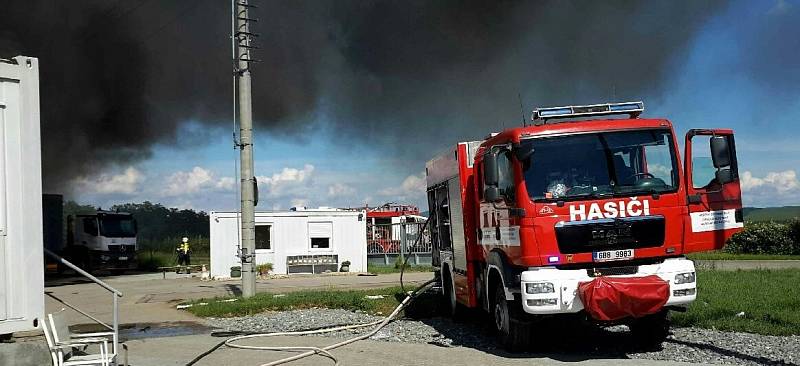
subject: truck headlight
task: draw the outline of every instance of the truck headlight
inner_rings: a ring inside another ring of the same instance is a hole
[[[539,282],[535,283],[526,283],[526,293],[531,294],[551,293],[555,292],[553,283],[547,282]]]
[[[674,283],[677,284],[693,283],[696,279],[695,276],[695,272],[689,272],[685,273],[681,273],[676,275],[675,278]]]
[[[110,257],[106,255],[101,255],[100,257],[101,261],[106,261],[110,260]]]

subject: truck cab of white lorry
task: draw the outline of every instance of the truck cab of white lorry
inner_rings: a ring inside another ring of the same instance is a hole
[[[73,258],[82,258],[81,262],[83,269],[92,269],[101,268],[116,271],[122,271],[136,268],[137,242],[136,238],[138,230],[136,221],[130,213],[107,211],[98,211],[93,214],[83,214],[68,218],[68,225],[69,229],[67,250]]]

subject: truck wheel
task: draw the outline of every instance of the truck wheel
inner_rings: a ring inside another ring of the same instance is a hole
[[[521,312],[521,305],[514,301],[510,301],[506,300],[503,286],[499,285],[496,290],[494,303],[493,316],[499,342],[508,352],[516,352],[524,350],[530,344],[530,335],[531,331],[528,323],[524,321]]]
[[[634,319],[629,326],[633,338],[640,346],[648,348],[660,346],[662,342],[666,339],[669,334],[670,323],[669,310],[663,310],[654,314],[647,315],[641,318]]]
[[[450,317],[455,320],[460,320],[463,316],[464,310],[462,306],[457,302],[457,299],[453,285],[451,276],[448,271],[443,277],[443,288],[445,303],[444,302],[445,307],[446,315]]]

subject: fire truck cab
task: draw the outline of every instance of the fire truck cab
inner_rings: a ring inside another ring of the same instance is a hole
[[[642,101],[536,109],[533,114],[533,124],[491,135],[482,141],[463,142],[426,164],[427,188],[434,264],[451,312],[455,315],[463,308],[482,308],[493,315],[500,342],[508,349],[523,349],[532,336],[531,325],[538,319],[560,314],[573,314],[598,323],[625,323],[644,339],[660,342],[668,334],[668,310],[682,310],[697,298],[695,266],[685,253],[720,249],[728,238],[743,227],[740,190],[733,131],[728,129],[691,129],[685,136],[683,162],[672,125],[669,120],[638,118],[644,109]]]

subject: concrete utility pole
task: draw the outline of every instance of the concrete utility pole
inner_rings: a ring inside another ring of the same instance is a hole
[[[249,31],[251,19],[249,17],[249,7],[248,0],[233,0],[235,4],[235,14],[236,30],[234,34],[237,51],[238,98],[239,110],[240,133],[239,137],[241,169],[240,173],[241,183],[241,251],[242,293],[243,297],[250,297],[256,294],[256,286],[254,266],[255,252],[255,224],[254,220],[255,208],[255,184],[252,137],[252,109],[250,64],[253,60],[250,54],[252,37],[255,35]]]

